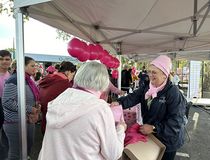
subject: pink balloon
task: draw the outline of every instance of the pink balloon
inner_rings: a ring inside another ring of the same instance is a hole
[[[93,60],[99,59],[98,58],[98,52],[96,46],[93,44],[89,44],[90,54],[90,58],[88,59]]]
[[[118,77],[118,70],[113,70],[112,73],[112,78],[117,79]]]
[[[103,50],[101,54],[104,55],[98,60],[102,61],[100,62],[106,65],[106,62],[109,61],[109,52],[105,50]]]
[[[115,66],[114,56],[113,58],[110,54],[110,60],[105,64],[110,68],[114,68]]]
[[[77,59],[82,62],[84,62],[88,60],[89,58],[89,56],[87,55],[81,55],[83,56],[79,56]]]
[[[112,68],[118,68],[120,66],[120,62],[115,56],[114,58],[115,66]]]
[[[91,53],[91,45],[90,44],[86,46],[85,49],[88,53],[89,52],[90,55]]]
[[[101,45],[97,44],[96,45],[96,49],[98,54],[98,58],[96,59],[100,60],[104,55],[103,53],[103,49]]]
[[[110,55],[106,55],[104,56],[100,59],[101,63],[105,64],[108,68],[109,67],[108,64],[110,60],[111,62],[111,56]]]
[[[117,58],[116,60],[116,67],[117,69],[120,65],[120,62]]]
[[[102,55],[105,56],[109,55],[109,52],[106,50],[101,51],[103,52]],[[102,56],[102,58],[103,58],[103,57]]]
[[[83,49],[81,53],[81,54],[78,55],[77,58],[79,61],[83,62],[88,60],[90,56],[90,51],[88,45],[84,42],[82,42],[83,47],[81,48]]]
[[[82,42],[78,39],[77,38],[73,38],[68,44],[68,49],[67,47],[68,52],[72,57],[76,57],[77,59],[78,55],[79,55],[83,52],[83,48],[84,46]]]

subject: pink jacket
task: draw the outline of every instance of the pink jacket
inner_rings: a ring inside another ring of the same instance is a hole
[[[46,118],[47,120],[46,130],[38,160],[82,160],[115,160],[119,159],[122,153],[124,144],[124,139],[125,135],[123,126],[118,126],[116,130],[115,124],[112,112],[109,106],[104,100],[100,99],[95,95],[85,91],[73,88],[69,88],[52,101],[48,103],[48,110]]]

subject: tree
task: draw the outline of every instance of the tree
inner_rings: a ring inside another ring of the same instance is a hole
[[[14,7],[13,9],[14,4],[14,0],[2,0],[0,3],[0,14],[6,13],[7,15],[12,16],[14,11]]]
[[[57,33],[57,37],[55,38],[59,39],[62,39],[64,41],[69,41],[73,36],[61,30],[57,29],[56,31]]]
[[[15,59],[15,49],[13,48],[6,48],[6,50],[10,52],[12,55],[12,59]]]
[[[0,5],[0,14],[4,14],[4,13],[8,15],[9,16],[13,16],[14,10],[14,0],[1,0]],[[67,41],[71,39],[72,35],[69,34],[65,32],[58,29],[56,30],[57,34],[57,37],[55,38],[60,39],[64,40],[62,41]],[[24,20],[29,20],[29,17],[26,15],[24,15]]]
[[[203,91],[205,92],[204,97],[208,97],[210,94],[210,61],[204,61],[204,68],[203,83]]]

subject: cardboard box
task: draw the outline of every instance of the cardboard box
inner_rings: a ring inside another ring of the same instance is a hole
[[[146,142],[141,142],[141,141],[134,144],[130,144],[125,147],[121,160],[161,160],[162,157],[164,153],[166,148],[165,145],[160,142],[155,136],[151,134],[151,135],[148,136],[148,141]]]

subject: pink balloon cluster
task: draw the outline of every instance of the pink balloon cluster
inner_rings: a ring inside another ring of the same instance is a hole
[[[84,62],[88,60],[101,60],[99,61],[107,66],[107,67],[112,68],[118,68],[120,64],[119,60],[115,57],[111,56],[108,51],[104,50],[101,46],[102,45],[96,44],[90,44],[88,45],[84,42],[83,42],[76,38],[74,38],[68,43],[68,47],[67,49],[69,54],[73,57],[77,58],[79,61]]]
[[[112,73],[112,78],[117,79],[118,79],[119,74],[118,71],[119,70],[113,70]]]

